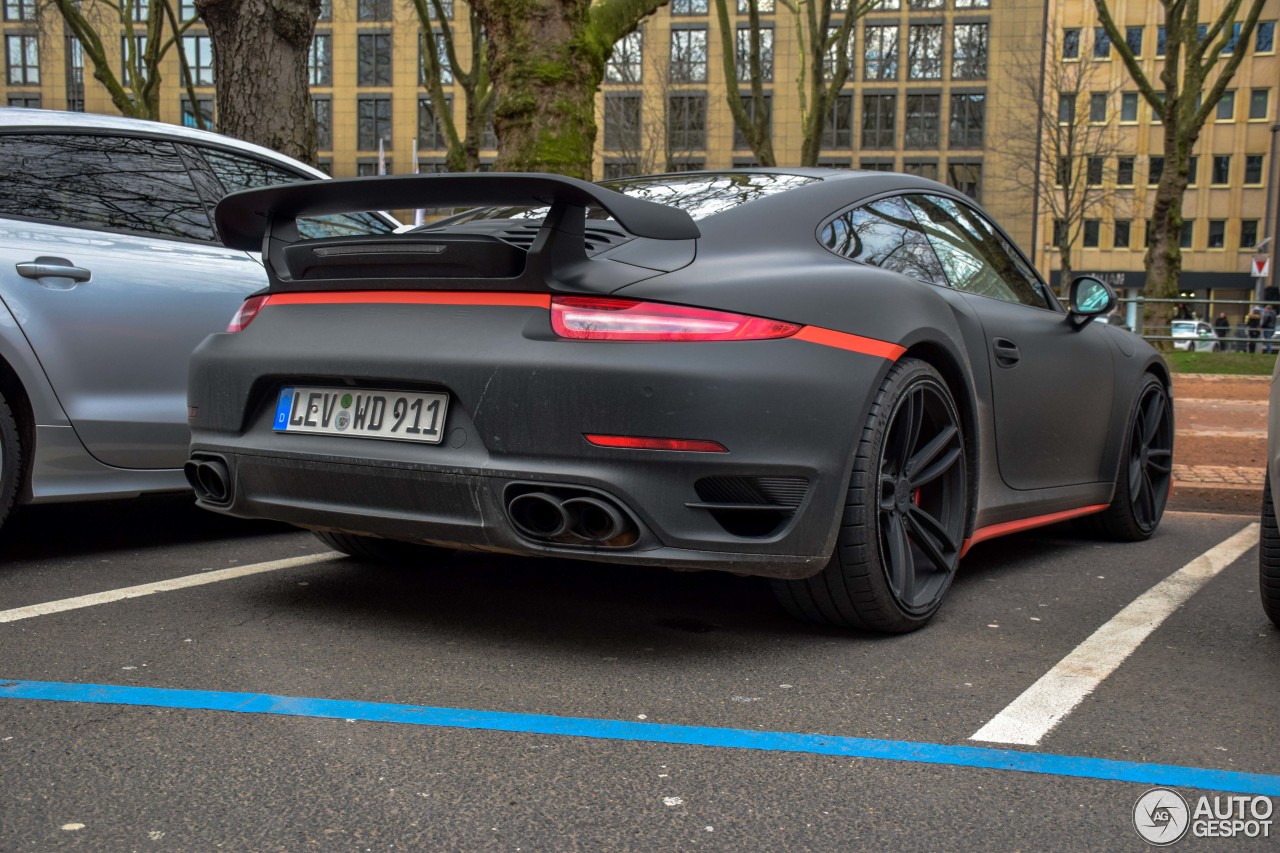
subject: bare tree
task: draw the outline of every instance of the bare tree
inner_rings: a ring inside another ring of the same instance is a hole
[[[765,80],[773,77],[773,53],[772,30],[762,31],[760,25],[760,0],[746,0],[748,19],[745,44],[740,44],[741,36],[739,30],[731,25],[726,0],[714,0],[722,45],[722,66],[726,89],[726,97],[735,126],[745,139],[757,161],[763,166],[777,166],[772,143],[771,100],[764,89]],[[749,82],[750,96],[747,100],[740,95],[739,82]],[[774,0],[765,0],[771,9]]]
[[[80,45],[83,55],[92,66],[94,78],[105,87],[116,109],[124,116],[154,120],[160,119],[161,66],[170,50],[176,49],[180,63],[182,81],[194,106],[196,101],[190,69],[181,41],[182,36],[198,19],[194,17],[184,22],[178,21],[172,0],[51,0],[40,8],[42,16],[47,11],[54,13]],[[107,46],[109,40],[121,39],[121,59],[117,66]],[[203,125],[203,118],[196,108],[197,123]]]
[[[1113,163],[1120,148],[1114,101],[1122,86],[1107,79],[1108,70],[1095,63],[1062,62],[1054,37],[1050,36],[1042,73],[1040,56],[1029,55],[1015,61],[1006,78],[1015,111],[1028,120],[1012,124],[1002,143],[1010,165],[1002,178],[1008,190],[1034,193],[1054,220],[1053,244],[1058,248],[1060,287],[1065,289],[1071,281],[1075,248],[1080,245],[1086,222],[1108,207],[1117,192]]]
[[[1157,187],[1150,223],[1150,236],[1145,258],[1148,297],[1171,298],[1177,294],[1182,262],[1179,238],[1183,222],[1182,205],[1190,177],[1191,153],[1205,124],[1233,78],[1245,54],[1265,0],[1249,0],[1248,10],[1242,22],[1236,23],[1244,0],[1227,0],[1208,25],[1200,24],[1200,0],[1158,0],[1164,11],[1165,55],[1159,74],[1159,87],[1148,77],[1113,18],[1107,0],[1093,0],[1101,23],[1137,87],[1163,125],[1165,167]],[[1209,82],[1216,69],[1216,80]]]
[[[454,6],[451,0],[412,0],[425,42],[422,50],[423,80],[429,92],[432,112],[443,131],[447,146],[446,167],[450,172],[476,171],[480,165],[479,151],[496,93],[489,74],[484,32],[475,9],[467,5],[466,23],[469,40],[469,66],[461,65],[455,27],[450,23]],[[464,118],[460,133],[443,87],[449,77],[462,89]]]

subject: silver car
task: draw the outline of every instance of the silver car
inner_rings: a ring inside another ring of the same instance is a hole
[[[189,354],[208,334],[223,330],[246,296],[268,283],[257,254],[223,247],[211,224],[213,206],[227,192],[270,184],[326,177],[319,171],[269,150],[211,133],[157,123],[88,114],[0,108],[0,524],[14,504],[126,496],[188,488],[181,469],[187,457],[186,365]],[[320,217],[299,226],[314,236],[391,232],[398,223],[383,213]]]

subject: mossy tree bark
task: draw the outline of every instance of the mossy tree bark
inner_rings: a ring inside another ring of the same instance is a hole
[[[220,131],[312,164],[316,162],[316,129],[308,82],[308,53],[322,0],[196,0],[196,9],[205,22],[213,42],[218,99]]]
[[[584,179],[592,178],[592,156],[596,133],[594,97],[603,79],[605,63],[615,44],[668,0],[541,0],[474,0],[473,4],[489,43],[489,70],[497,95],[493,120],[500,150],[497,166],[502,170],[556,173]]]
[[[1265,0],[1250,0],[1237,40],[1233,31],[1244,0],[1229,0],[1200,34],[1200,0],[1158,0],[1165,11],[1166,50],[1157,85],[1147,76],[1113,18],[1107,0],[1094,0],[1099,18],[1138,89],[1163,124],[1165,166],[1157,187],[1150,223],[1150,235],[1145,261],[1147,275],[1146,294],[1149,298],[1173,298],[1178,294],[1182,260],[1179,238],[1183,224],[1182,203],[1190,178],[1191,154],[1206,121],[1212,115],[1247,51]],[[1169,326],[1173,304],[1156,307],[1148,304],[1146,321],[1153,326]],[[1226,60],[1219,65],[1227,45],[1238,41]],[[1206,87],[1215,70],[1216,80]]]

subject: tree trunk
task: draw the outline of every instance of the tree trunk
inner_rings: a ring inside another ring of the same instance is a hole
[[[592,153],[597,130],[594,113],[594,93],[603,77],[605,57],[612,44],[599,45],[590,36],[590,0],[489,0],[474,4],[489,38],[491,71],[497,93],[494,124],[500,143],[499,170],[555,173],[590,180],[592,170]]]
[[[309,163],[315,164],[316,131],[308,83],[308,53],[321,5],[320,0],[196,0],[197,11],[206,24],[213,41],[218,104],[220,131]]]

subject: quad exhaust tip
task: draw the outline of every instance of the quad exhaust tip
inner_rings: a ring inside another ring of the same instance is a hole
[[[544,491],[522,492],[507,502],[507,514],[514,527],[527,538],[564,545],[583,545],[613,547],[624,547],[634,543],[638,537],[637,527],[628,515],[608,499],[574,489],[556,489],[560,494]]]

